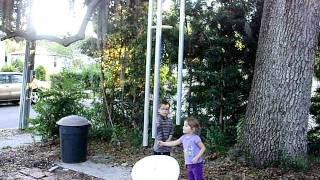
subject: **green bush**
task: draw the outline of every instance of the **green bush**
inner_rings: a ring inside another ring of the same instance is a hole
[[[205,134],[205,143],[206,147],[209,152],[216,152],[222,154],[226,154],[230,147],[230,138],[227,136],[225,134],[222,129],[218,126],[212,126],[208,128]]]
[[[113,132],[111,128],[104,127],[98,128],[96,127],[98,126],[92,126],[90,130],[90,132],[89,137],[95,139],[104,140],[102,141],[110,142],[111,140],[111,139]]]
[[[1,69],[0,71],[3,72],[17,72],[18,71],[16,67],[12,65],[4,65]]]
[[[311,99],[311,102],[310,113],[314,119],[315,121],[315,126],[311,129],[309,130],[308,135],[308,148],[309,154],[318,155],[320,155],[320,88],[317,88],[315,94]]]
[[[116,147],[123,147],[124,145],[132,147],[131,148],[131,150],[135,150],[139,148],[142,144],[142,134],[139,130],[135,129],[131,129],[130,131],[127,127],[124,127],[122,126],[117,124],[112,127],[112,129],[111,144]]]
[[[131,145],[133,148],[137,148],[141,147],[143,138],[142,135],[143,134],[139,131],[135,129],[131,130],[133,131],[128,131],[128,135],[129,141]]]
[[[38,66],[35,70],[35,75],[36,79],[44,81],[46,80],[46,71],[44,67],[40,65],[41,66]]]
[[[100,92],[100,70],[96,64],[92,64],[94,65],[88,65],[83,68],[80,74],[81,74],[81,81],[83,81],[85,83],[86,87],[86,89],[91,89],[91,90]]]
[[[294,157],[286,156],[285,157],[284,156],[280,162],[280,167],[284,169],[285,170],[290,170],[299,171],[299,172],[308,170],[310,166],[308,165],[310,165],[308,160],[307,157],[301,156]]]
[[[312,129],[308,132],[308,150],[309,154],[315,155],[318,156],[320,155],[320,127],[319,126]]]
[[[79,102],[86,96],[83,93],[83,85],[75,79],[73,79],[68,76],[68,72],[63,72],[56,76],[61,81],[56,81],[52,85],[50,89],[46,91],[39,92],[40,100],[34,107],[35,110],[38,114],[36,118],[30,119],[31,129],[41,136],[45,140],[57,137],[58,133],[58,128],[56,122],[62,118],[69,115],[82,115],[84,110],[83,105]]]
[[[23,72],[24,64],[24,62],[22,60],[18,59],[16,59],[16,60],[12,62],[12,66],[14,66],[16,70],[16,71],[21,72]]]
[[[87,118],[90,121],[91,125],[89,136],[90,138],[97,139],[109,142],[111,141],[112,133],[112,128],[107,126],[107,122],[105,122],[105,118],[101,118],[103,117],[103,107],[101,103],[102,102],[97,101],[94,99],[92,103],[91,102],[90,107],[86,107],[86,111],[84,111],[83,116]]]
[[[85,88],[84,87],[84,83],[81,80],[81,75],[79,73],[72,71],[66,70],[68,69],[64,69],[58,74],[54,74],[50,76],[50,80],[53,86],[62,86],[65,81],[69,81],[69,80],[73,81],[77,81],[75,83],[81,84],[81,89]]]
[[[113,125],[112,129],[111,144],[114,146],[121,146],[122,143],[125,142],[126,137],[127,133],[127,130],[123,127],[120,125],[114,124],[116,125]]]

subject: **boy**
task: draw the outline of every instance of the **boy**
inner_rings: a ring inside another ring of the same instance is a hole
[[[170,105],[167,101],[163,100],[160,104],[158,111],[159,113],[157,124],[157,134],[155,138],[154,147],[154,155],[166,155],[170,156],[171,147],[160,146],[158,142],[159,141],[171,141],[173,133],[173,125],[172,120],[168,118],[169,113]]]

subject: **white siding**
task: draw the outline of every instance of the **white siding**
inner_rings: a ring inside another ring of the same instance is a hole
[[[5,63],[5,43],[2,41],[0,41],[0,69]]]
[[[62,68],[67,66],[67,62],[70,61],[72,61],[67,58],[63,57],[47,53],[47,52],[44,48],[38,47],[36,48],[35,63],[35,68],[36,68],[41,65],[42,66],[46,69],[48,75],[58,73]],[[12,63],[11,62],[16,60],[17,59],[24,61],[25,55],[24,51],[18,51],[20,52],[15,52],[8,54],[8,63]]]

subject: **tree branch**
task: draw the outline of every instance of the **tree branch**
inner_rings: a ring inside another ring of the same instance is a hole
[[[24,38],[24,39],[33,41],[36,40],[49,40],[49,41],[58,43],[66,47],[75,42],[79,40],[81,40],[85,38],[85,31],[88,23],[98,3],[99,2],[103,0],[92,0],[87,6],[87,10],[80,27],[78,33],[72,36],[64,37],[55,36],[51,35],[38,35],[34,32],[30,31],[14,31],[7,29],[3,26],[0,26],[0,30],[6,33],[6,36],[2,37],[1,40],[3,40],[15,37],[19,37]]]

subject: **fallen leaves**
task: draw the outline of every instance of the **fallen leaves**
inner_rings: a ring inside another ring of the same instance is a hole
[[[99,179],[81,173],[63,169],[55,166],[54,162],[60,159],[60,148],[58,143],[38,144],[13,149],[11,148],[2,149],[0,152],[0,179],[8,179],[9,176],[19,179],[23,179],[26,177],[31,177],[36,178],[35,176],[40,177],[44,180],[55,179],[90,179],[94,180]],[[269,179],[320,179],[320,163],[313,164],[309,170],[305,172],[300,172],[288,171],[278,168],[272,168],[258,169],[254,167],[248,167],[227,157],[220,157],[216,154],[208,154],[204,163],[204,175],[206,180],[217,179]],[[88,158],[94,162],[117,166],[126,166],[131,167],[140,159],[153,154],[152,148],[144,148],[134,149],[130,147],[115,147],[103,142],[90,140],[88,146]],[[174,147],[171,155],[179,162],[181,171],[181,179],[187,179],[187,171],[184,165],[183,153],[181,147]],[[31,170],[35,171],[35,173],[24,173]],[[49,171],[52,167],[54,170]]]

